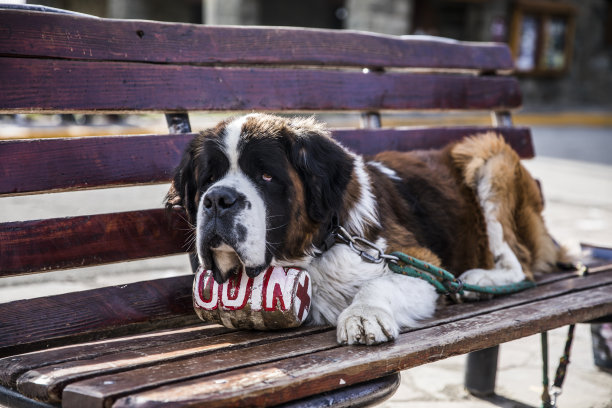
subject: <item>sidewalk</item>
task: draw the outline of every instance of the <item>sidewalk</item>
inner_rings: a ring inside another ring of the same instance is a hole
[[[560,241],[576,252],[580,241],[604,245],[612,245],[612,146],[612,128],[587,129],[583,128],[535,128],[534,133],[537,157],[524,164],[541,182],[546,201],[545,217],[551,233]],[[413,407],[449,407],[453,408],[482,407],[538,407],[541,390],[541,373],[538,335],[501,345],[496,397],[484,400],[469,396],[463,389],[463,363],[466,356],[458,356],[405,371],[402,375],[402,384],[394,397],[382,404],[384,408]],[[22,298],[34,297],[124,283],[187,273],[190,269],[186,255],[40,275],[31,275],[0,280],[0,303]],[[167,190],[167,185],[133,188],[123,188],[7,198],[0,198],[0,222],[159,207]],[[561,407],[583,407],[612,408],[612,375],[597,370],[593,363],[589,325],[578,325],[563,395],[559,402]],[[551,331],[549,338],[552,366],[560,355],[565,337],[565,329]],[[567,145],[570,138],[580,141],[578,145]],[[579,158],[586,161],[571,160],[567,157]],[[55,281],[48,282],[50,274]]]

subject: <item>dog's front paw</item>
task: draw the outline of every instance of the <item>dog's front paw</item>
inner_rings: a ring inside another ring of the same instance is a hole
[[[489,276],[492,272],[491,270],[479,269],[472,269],[463,273],[459,278],[464,284],[468,284],[482,286],[494,286],[495,284],[494,280]],[[472,291],[468,291],[464,290],[462,296],[461,294],[462,299],[469,300],[475,300],[490,299],[492,295]]]
[[[364,344],[371,345],[394,340],[399,335],[399,327],[392,315],[383,309],[366,305],[351,305],[339,315],[337,325],[337,341],[342,344]]]

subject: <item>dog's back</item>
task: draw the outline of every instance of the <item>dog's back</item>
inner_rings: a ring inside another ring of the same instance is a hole
[[[557,262],[567,258],[563,249],[557,246],[546,230],[542,216],[543,202],[537,183],[521,164],[518,156],[502,137],[491,132],[471,137],[440,150],[405,152],[385,152],[375,156],[374,161],[392,170],[397,175],[393,183],[383,183],[378,193],[383,212],[392,212],[393,216],[386,215],[387,229],[397,223],[414,235],[415,240],[438,257],[441,265],[457,274],[473,269],[507,271],[499,281],[516,280],[521,272],[531,280],[534,272],[546,272],[551,270]],[[410,240],[394,235],[387,236],[390,248],[404,250]]]

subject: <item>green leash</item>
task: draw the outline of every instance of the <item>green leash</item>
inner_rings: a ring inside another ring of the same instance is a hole
[[[401,252],[393,252],[391,255],[397,258],[402,264],[389,261],[388,266],[393,272],[422,279],[433,285],[439,293],[448,295],[453,294],[462,294],[466,290],[481,293],[497,295],[515,293],[536,286],[535,282],[529,281],[524,281],[507,285],[491,286],[482,286],[465,283],[453,276],[450,272],[426,262],[412,257]]]
[[[401,252],[394,252],[390,254],[385,254],[382,248],[362,237],[350,235],[343,227],[336,224],[331,230],[330,234],[324,241],[324,250],[328,249],[337,241],[345,243],[364,260],[371,263],[387,262],[389,268],[396,273],[425,280],[434,286],[439,293],[453,296],[457,294],[463,294],[464,290],[496,295],[514,293],[537,286],[534,282],[526,281],[505,285],[493,286],[484,286],[468,284],[453,276],[450,272],[426,262],[410,256]]]
[[[449,295],[457,302],[456,294],[463,294],[465,290],[475,292],[495,295],[516,293],[536,286],[535,282],[525,280],[521,282],[506,285],[492,286],[483,286],[464,283],[446,270],[401,252],[394,252],[388,255],[378,246],[362,237],[352,236],[342,227],[337,224],[337,219],[321,249],[327,250],[337,242],[342,242],[347,245],[364,260],[371,263],[377,263],[386,262],[390,270],[396,273],[425,280],[434,286],[439,293]],[[549,388],[548,367],[548,339],[547,332],[541,332],[543,368],[543,381],[542,408],[555,408],[558,397],[561,393],[561,389],[569,362],[569,355],[573,337],[574,325],[570,325],[563,355],[560,360],[555,377],[554,385]],[[557,265],[565,269],[577,269],[582,277],[589,272],[587,267],[580,263],[576,265]]]
[[[388,259],[388,266],[393,272],[422,279],[433,285],[439,293],[453,296],[457,294],[462,294],[464,290],[496,295],[515,293],[536,286],[535,282],[524,281],[513,284],[496,286],[483,286],[467,284],[457,279],[448,271],[400,252],[394,252],[390,255],[398,260]],[[549,387],[548,366],[548,339],[547,332],[542,332],[541,337],[543,376],[543,390],[541,398],[542,402],[541,408],[556,408],[559,395],[561,394],[562,386],[569,362],[569,357],[575,325],[571,324],[569,328],[563,354],[559,361],[553,385]],[[587,271],[585,266],[580,265],[576,268],[583,274]]]

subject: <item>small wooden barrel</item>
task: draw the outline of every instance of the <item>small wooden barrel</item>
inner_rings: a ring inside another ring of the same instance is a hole
[[[312,290],[310,277],[305,270],[291,267],[282,267],[278,266],[269,268],[254,278],[249,278],[244,270],[239,274],[233,275],[229,280],[222,284],[218,284],[213,278],[212,271],[201,268],[197,271],[193,286],[193,302],[195,311],[203,321],[219,323],[229,328],[252,329],[264,330],[290,328],[300,326],[309,314]]]

